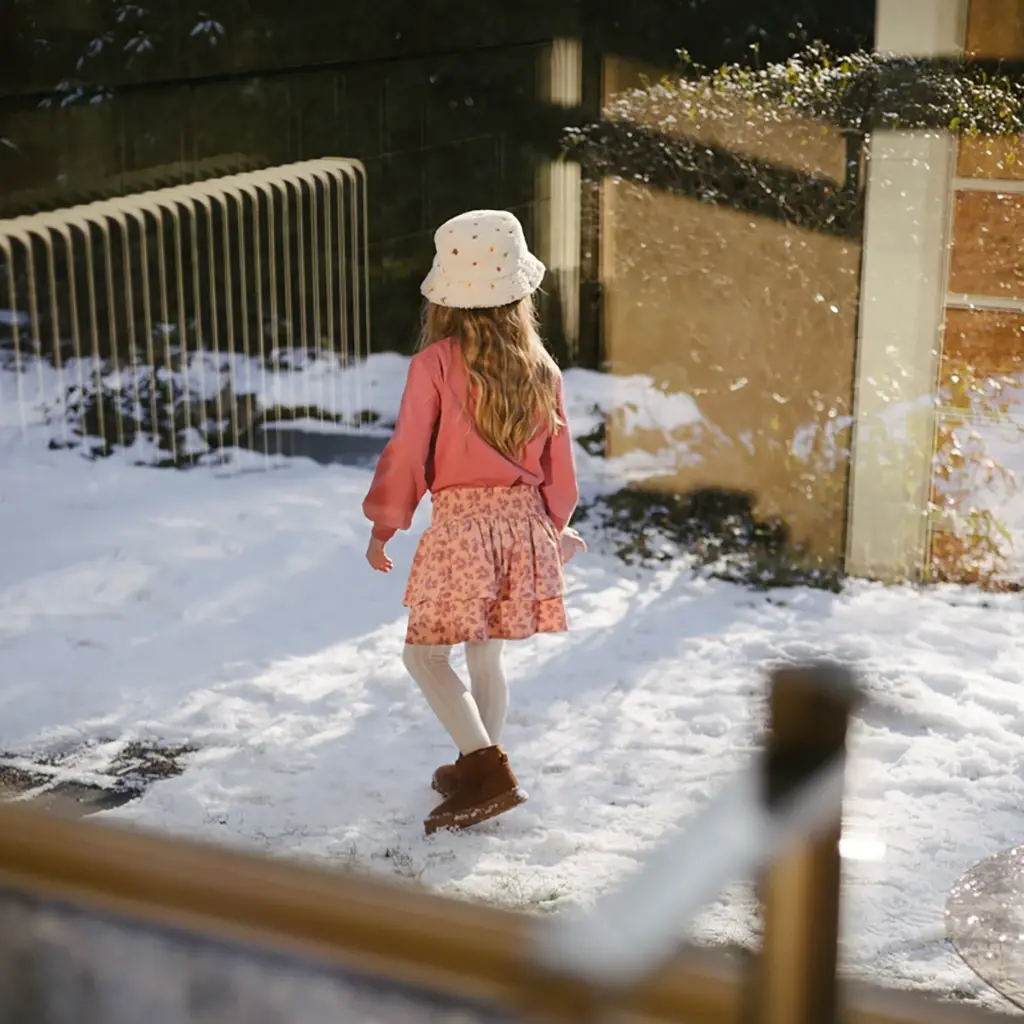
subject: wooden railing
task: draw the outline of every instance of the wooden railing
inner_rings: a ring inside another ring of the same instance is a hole
[[[133,1020],[312,1023],[322,1020],[400,1023],[508,1020],[683,1022],[693,1024],[828,1024],[841,1018],[854,1024],[971,1024],[1005,1019],[974,1007],[939,1003],[924,996],[851,984],[837,980],[840,808],[847,722],[858,696],[850,675],[833,667],[813,666],[777,672],[772,681],[768,738],[760,761],[675,840],[664,844],[630,882],[581,918],[537,917],[436,896],[422,889],[105,825],[55,819],[14,805],[0,806],[0,1024],[120,1024]],[[737,956],[678,947],[690,917],[739,872],[759,876],[766,932],[760,955]]]

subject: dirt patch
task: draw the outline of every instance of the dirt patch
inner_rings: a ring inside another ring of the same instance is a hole
[[[111,745],[113,741],[107,740],[51,754],[20,755],[0,752],[0,802],[20,800],[35,808],[66,817],[78,818],[123,806],[141,796],[153,783],[180,775],[185,770],[187,759],[197,748],[187,745],[168,745],[131,741],[116,748],[105,766],[85,773],[79,767],[86,758],[95,755],[98,747]]]

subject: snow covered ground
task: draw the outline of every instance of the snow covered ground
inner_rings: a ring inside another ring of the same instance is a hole
[[[756,748],[765,670],[778,661],[826,654],[858,665],[872,696],[855,729],[846,829],[852,846],[880,856],[846,862],[845,962],[848,970],[884,983],[968,995],[985,988],[945,945],[942,913],[948,888],[972,863],[1024,839],[1024,605],[1020,596],[854,584],[841,595],[805,590],[755,593],[731,584],[696,579],[682,564],[634,570],[598,549],[568,567],[571,634],[509,645],[513,704],[505,743],[532,799],[525,807],[468,835],[423,837],[421,821],[431,805],[430,772],[453,751],[401,666],[403,573],[373,575],[362,560],[367,531],[359,510],[370,470],[243,457],[228,466],[164,472],[132,465],[121,456],[89,463],[74,451],[48,451],[33,427],[26,438],[0,430],[0,750],[27,757],[74,751],[57,772],[94,778],[129,740],[193,744],[185,772],[108,816],[182,834],[416,879],[443,892],[550,912],[587,905],[636,866],[640,856],[713,794]],[[745,942],[751,938],[749,893],[741,886],[710,906],[694,933],[703,942]],[[643,387],[571,372],[567,380],[578,433],[599,387]],[[411,533],[395,538],[391,554],[406,567],[430,509],[422,508]],[[608,485],[608,467],[580,453],[588,489]],[[663,412],[685,419],[690,407]]]

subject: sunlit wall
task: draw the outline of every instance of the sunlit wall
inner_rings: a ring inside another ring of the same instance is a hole
[[[712,488],[748,495],[757,518],[784,520],[794,544],[805,547],[811,558],[837,564],[842,554],[848,445],[856,341],[860,238],[790,226],[780,220],[702,201],[699,196],[671,194],[640,183],[609,178],[604,182],[602,229],[606,359],[617,374],[649,374],[656,389],[690,395],[701,415],[696,422],[645,424],[641,430],[621,416],[609,425],[608,454],[629,464],[641,486],[682,492]],[[734,123],[693,125],[683,120],[678,131],[802,177],[826,178],[841,186],[847,171],[847,140],[825,126],[748,123],[742,112]],[[605,62],[605,91],[610,99],[653,71],[610,57]]]

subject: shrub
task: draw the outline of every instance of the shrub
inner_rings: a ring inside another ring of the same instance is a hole
[[[141,440],[155,447],[161,453],[158,466],[188,466],[209,452],[238,445],[253,423],[252,402],[235,395],[228,384],[212,397],[204,396],[178,372],[140,366],[116,376],[101,376],[69,388],[65,400],[65,411],[74,434],[84,442],[93,456],[106,457],[122,446],[129,447]]]
[[[864,50],[841,56],[818,42],[785,61],[760,68],[731,63],[711,71],[696,64],[681,50],[682,74],[619,95],[605,108],[603,121],[567,131],[566,145],[587,157],[615,159],[631,142],[620,138],[610,147],[600,141],[603,124],[640,124],[676,132],[688,122],[704,123],[742,118],[752,122],[813,121],[843,132],[867,135],[877,129],[940,129],[970,135],[1018,136],[1024,133],[1024,84],[1007,74],[992,74],[961,61],[939,61],[927,58],[892,57]],[[643,137],[634,140],[646,158],[657,159],[658,155],[645,150]]]
[[[939,513],[944,524],[944,535],[939,539],[940,565],[932,574],[939,580],[980,585],[990,589],[1018,589],[1013,562],[1015,539],[1005,518],[1005,508],[1018,496],[1021,484],[1015,472],[994,456],[984,423],[996,428],[1018,445],[1024,442],[1024,428],[1007,414],[1021,406],[1023,375],[1015,376],[978,374],[973,367],[957,367],[952,374],[953,388],[941,397],[944,406],[963,409],[966,415],[960,423],[940,429],[934,460],[935,486],[931,504],[932,513]]]
[[[750,495],[723,490],[703,489],[686,495],[668,494],[625,488],[581,506],[573,522],[585,523],[599,529],[617,557],[626,564],[649,567],[677,558],[689,558],[697,570],[711,577],[766,590],[779,587],[807,586],[836,592],[841,588],[841,574],[820,564],[790,543],[787,527],[778,521],[757,519]]]

